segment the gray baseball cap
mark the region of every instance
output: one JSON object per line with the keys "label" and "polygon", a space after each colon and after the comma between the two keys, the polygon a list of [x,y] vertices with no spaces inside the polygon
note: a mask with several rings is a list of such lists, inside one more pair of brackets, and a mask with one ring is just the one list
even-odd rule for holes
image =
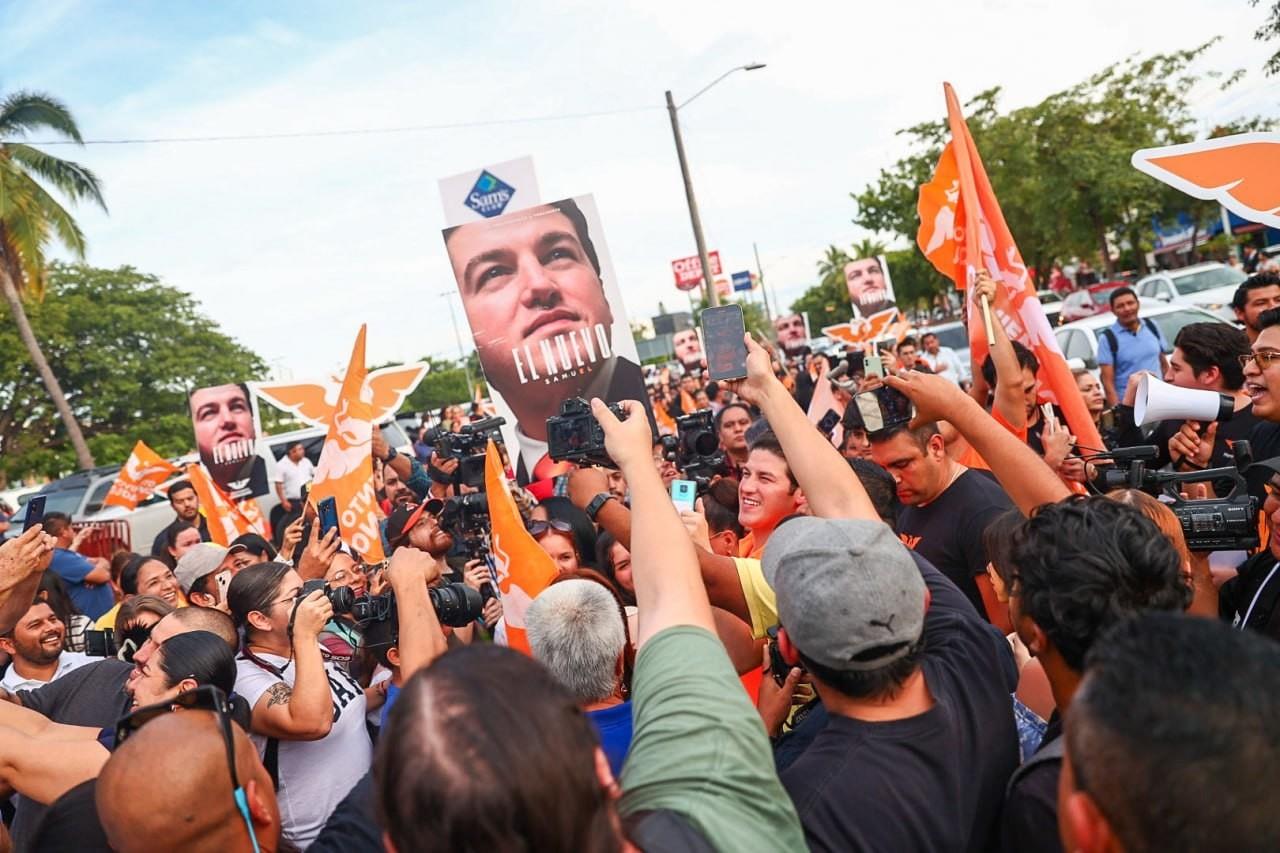
{"label": "gray baseball cap", "polygon": [[[887,525],[876,520],[794,518],[779,526],[767,541],[761,567],[777,598],[779,619],[797,648],[811,661],[837,671],[864,671],[880,668],[904,656],[923,633],[926,592],[925,582],[910,554]],[[883,647],[895,647],[883,655],[864,656]]]}
{"label": "gray baseball cap", "polygon": [[[194,583],[200,578],[217,570],[231,550],[210,542],[201,542],[188,550],[177,562],[174,573],[185,595],[189,594]],[[245,549],[242,544],[239,549]]]}

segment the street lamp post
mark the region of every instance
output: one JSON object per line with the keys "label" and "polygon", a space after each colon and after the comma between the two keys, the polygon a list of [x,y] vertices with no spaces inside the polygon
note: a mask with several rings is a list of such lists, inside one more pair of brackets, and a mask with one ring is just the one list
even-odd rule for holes
{"label": "street lamp post", "polygon": [[467,381],[469,395],[474,394],[475,388],[469,364],[469,360],[466,354],[456,317],[452,301],[455,291],[447,291],[437,294],[447,300],[451,320],[460,357],[462,359]]}
{"label": "street lamp post", "polygon": [[719,301],[712,278],[711,267],[683,143],[678,117],[678,110],[686,106],[726,77],[738,70],[752,71],[765,67],[765,63],[751,63],[730,69],[705,86],[679,106],[675,104],[671,90],[666,90],[665,96],[683,181],[702,272],[702,278],[705,297],[709,306],[717,306]]}

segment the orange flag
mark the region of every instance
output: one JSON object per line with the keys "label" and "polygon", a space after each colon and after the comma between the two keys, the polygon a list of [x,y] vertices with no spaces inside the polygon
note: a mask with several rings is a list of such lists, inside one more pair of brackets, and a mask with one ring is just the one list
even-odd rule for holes
{"label": "orange flag", "polygon": [[865,318],[855,318],[848,323],[839,324],[822,328],[822,332],[825,336],[851,344],[868,344],[891,338],[900,343],[910,331],[910,324],[896,308],[890,308]]}
{"label": "orange flag", "polygon": [[201,464],[193,462],[187,466],[186,473],[197,493],[201,508],[208,522],[209,534],[214,542],[225,547],[238,536],[247,533],[256,533],[265,537],[269,535],[267,525],[256,499],[250,498],[238,502],[232,501],[213,480]]}
{"label": "orange flag", "polygon": [[158,486],[181,469],[160,456],[143,442],[137,441],[129,458],[118,474],[107,495],[103,500],[103,504],[123,507],[129,510],[135,509],[139,501],[152,495]]}
{"label": "orange flag", "polygon": [[373,404],[371,395],[365,388],[367,372],[365,361],[366,326],[362,325],[355,341],[347,370],[331,418],[325,443],[314,475],[310,496],[316,502],[331,497],[336,499],[341,539],[367,562],[378,562],[384,558],[377,514],[371,452]]}
{"label": "orange flag", "polygon": [[[1037,297],[1034,286],[1007,225],[951,86],[944,83],[952,138],[943,151],[931,181],[920,188],[918,207],[921,224],[916,238],[920,249],[937,269],[964,290],[979,269],[985,269],[1002,290],[991,309],[1012,340],[1018,340],[1035,354],[1040,364],[1039,378],[1042,398],[1060,406],[1073,433],[1082,447],[1102,448],[1100,438]],[[970,346],[975,362],[980,364],[989,350],[980,306],[971,302],[968,313]]]}
{"label": "orange flag", "polygon": [[1280,229],[1280,133],[1247,133],[1137,151],[1130,157],[1133,167],[1197,198],[1216,201],[1243,218]]}
{"label": "orange flag", "polygon": [[497,446],[490,440],[486,451],[485,482],[491,529],[491,552],[498,580],[509,646],[529,654],[530,650],[525,629],[524,617],[529,604],[559,573],[549,556],[527,531],[510,493]]}

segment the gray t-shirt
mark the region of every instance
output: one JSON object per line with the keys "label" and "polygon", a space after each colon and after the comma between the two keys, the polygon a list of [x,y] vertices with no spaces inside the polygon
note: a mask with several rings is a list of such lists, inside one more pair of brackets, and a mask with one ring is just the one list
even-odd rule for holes
{"label": "gray t-shirt", "polygon": [[[16,694],[23,706],[35,711],[60,724],[106,728],[112,727],[127,712],[129,702],[123,688],[133,665],[114,659],[106,659],[77,668],[36,690],[21,690]],[[15,850],[29,850],[31,838],[46,810],[46,806],[24,797],[20,797],[11,833]]]}

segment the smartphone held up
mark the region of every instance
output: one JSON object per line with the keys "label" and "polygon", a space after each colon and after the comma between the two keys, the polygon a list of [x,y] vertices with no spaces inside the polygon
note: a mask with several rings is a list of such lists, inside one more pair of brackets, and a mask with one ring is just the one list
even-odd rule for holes
{"label": "smartphone held up", "polygon": [[709,378],[714,381],[741,379],[747,376],[746,362],[745,325],[741,305],[732,304],[704,309],[701,315],[701,326]]}

